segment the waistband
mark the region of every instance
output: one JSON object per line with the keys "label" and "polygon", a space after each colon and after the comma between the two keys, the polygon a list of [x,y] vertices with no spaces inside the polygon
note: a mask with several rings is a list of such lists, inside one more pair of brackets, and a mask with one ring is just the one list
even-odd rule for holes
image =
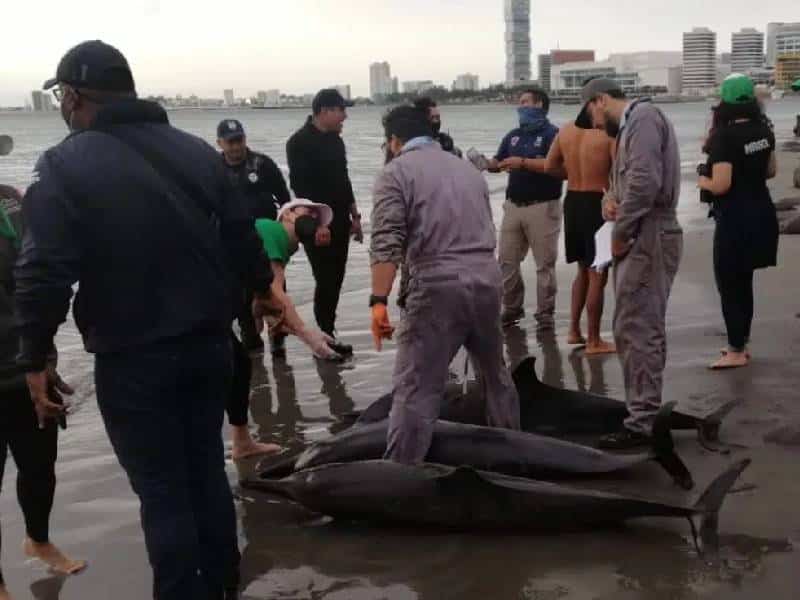
{"label": "waistband", "polygon": [[434,257],[424,258],[419,258],[407,264],[409,274],[412,278],[423,273],[439,270],[456,271],[471,271],[477,266],[489,263],[498,264],[493,251],[487,251],[485,252],[476,252],[442,255]]}
{"label": "waistband", "polygon": [[569,199],[580,200],[602,200],[605,194],[601,191],[582,191],[568,190],[565,197],[565,200]]}
{"label": "waistband", "polygon": [[541,199],[523,200],[514,200],[507,197],[507,202],[508,202],[518,207],[524,207],[552,202],[556,202],[560,201],[560,196],[556,198]]}

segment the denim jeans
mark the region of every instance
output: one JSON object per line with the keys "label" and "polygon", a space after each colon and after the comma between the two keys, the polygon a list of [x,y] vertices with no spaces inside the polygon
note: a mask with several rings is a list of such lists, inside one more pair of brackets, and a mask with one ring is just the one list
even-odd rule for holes
{"label": "denim jeans", "polygon": [[237,544],[235,508],[224,466],[224,452],[221,434],[225,401],[230,393],[231,377],[231,350],[228,335],[224,333],[186,337],[159,343],[128,353],[97,356],[95,373],[98,403],[114,450],[141,502],[141,518],[149,560],[154,572],[154,598],[158,600],[217,599],[223,597],[223,588],[237,585],[239,556]]}

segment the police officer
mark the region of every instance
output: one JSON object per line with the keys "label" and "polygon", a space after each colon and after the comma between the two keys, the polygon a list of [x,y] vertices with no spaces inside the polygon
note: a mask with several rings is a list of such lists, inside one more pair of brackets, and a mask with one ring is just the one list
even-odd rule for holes
{"label": "police officer", "polygon": [[[252,150],[248,147],[245,131],[240,121],[233,119],[225,119],[217,126],[217,142],[222,151],[223,162],[235,183],[242,191],[247,201],[254,219],[276,219],[278,208],[290,201],[290,195],[283,175],[279,167],[270,157]],[[242,342],[247,351],[263,352],[264,344],[256,329],[250,308],[252,300],[252,292],[245,292],[242,305],[237,312],[237,318],[241,332]],[[281,354],[284,350],[284,337],[273,338],[273,354]]]}

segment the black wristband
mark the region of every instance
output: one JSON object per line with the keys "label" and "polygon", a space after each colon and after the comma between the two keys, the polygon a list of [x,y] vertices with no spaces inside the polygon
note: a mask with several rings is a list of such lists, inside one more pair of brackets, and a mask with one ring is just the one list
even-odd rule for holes
{"label": "black wristband", "polygon": [[370,295],[369,302],[369,306],[370,308],[377,304],[388,305],[388,297],[386,296]]}

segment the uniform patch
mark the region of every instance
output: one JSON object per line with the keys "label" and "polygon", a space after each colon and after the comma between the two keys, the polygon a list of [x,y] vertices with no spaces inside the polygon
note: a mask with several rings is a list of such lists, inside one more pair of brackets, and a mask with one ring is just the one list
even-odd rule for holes
{"label": "uniform patch", "polygon": [[516,146],[518,143],[520,139],[520,137],[519,136],[515,136],[511,138],[510,142],[511,146]]}
{"label": "uniform patch", "polygon": [[249,181],[254,184],[258,182],[259,180],[258,174],[254,172],[251,172],[248,176]]}

